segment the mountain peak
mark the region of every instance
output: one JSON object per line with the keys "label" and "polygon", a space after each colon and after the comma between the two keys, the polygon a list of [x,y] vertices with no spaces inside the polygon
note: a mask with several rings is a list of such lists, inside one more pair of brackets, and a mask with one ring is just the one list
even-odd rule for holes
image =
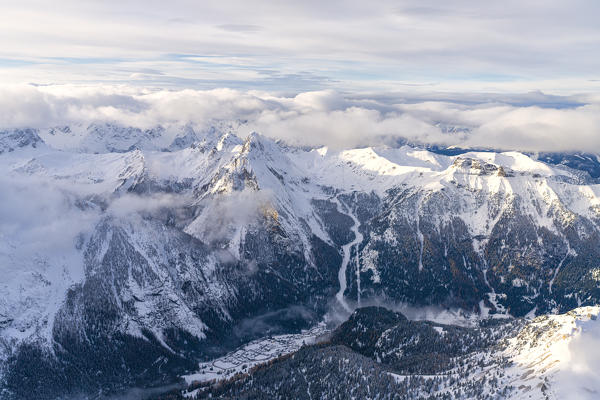
{"label": "mountain peak", "polygon": [[44,144],[44,142],[41,138],[37,129],[25,128],[27,129],[16,129],[0,131],[0,154],[4,152],[11,152],[19,148],[30,147],[35,148],[39,145]]}
{"label": "mountain peak", "polygon": [[281,150],[281,148],[278,143],[267,137],[257,132],[254,131],[248,135],[245,140],[242,152],[249,153],[253,150],[261,152],[271,152],[276,149]]}

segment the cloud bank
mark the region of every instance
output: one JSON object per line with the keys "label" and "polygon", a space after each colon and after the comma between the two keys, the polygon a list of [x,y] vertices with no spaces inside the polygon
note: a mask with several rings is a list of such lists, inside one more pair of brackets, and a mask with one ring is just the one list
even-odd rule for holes
{"label": "cloud bank", "polygon": [[202,130],[216,124],[229,123],[241,138],[254,131],[293,145],[347,148],[401,143],[405,141],[423,144],[529,151],[600,151],[600,97],[591,95],[581,96],[550,96],[539,92],[517,95],[390,94],[352,95],[330,90],[305,92],[289,96],[258,91],[243,91],[228,89],[200,90],[149,90],[126,86],[70,86],[58,85],[42,87],[19,85],[0,87],[0,128],[46,128],[74,124],[86,126],[93,122],[107,122],[142,128],[191,124]]}

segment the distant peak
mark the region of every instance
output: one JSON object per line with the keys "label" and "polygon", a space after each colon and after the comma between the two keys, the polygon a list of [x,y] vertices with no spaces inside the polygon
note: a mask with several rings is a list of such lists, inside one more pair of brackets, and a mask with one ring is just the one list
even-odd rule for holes
{"label": "distant peak", "polygon": [[221,151],[225,148],[226,148],[230,145],[237,145],[242,144],[242,142],[239,137],[233,134],[228,132],[221,135],[217,143],[216,150]]}
{"label": "distant peak", "polygon": [[325,146],[318,149],[316,149],[316,151],[319,155],[323,157],[327,155],[328,151],[329,150],[327,146]]}
{"label": "distant peak", "polygon": [[280,148],[279,144],[275,142],[269,138],[256,132],[251,132],[246,138],[243,149],[243,152],[248,153],[253,150],[261,152],[271,152],[275,150]]}
{"label": "distant peak", "polygon": [[27,128],[25,129],[13,129],[0,131],[0,154],[6,151],[11,152],[18,148],[21,148],[30,146],[34,148],[41,144],[45,143],[39,135],[38,129]]}
{"label": "distant peak", "polygon": [[246,143],[256,143],[264,141],[266,138],[262,135],[257,132],[253,131],[246,137]]}

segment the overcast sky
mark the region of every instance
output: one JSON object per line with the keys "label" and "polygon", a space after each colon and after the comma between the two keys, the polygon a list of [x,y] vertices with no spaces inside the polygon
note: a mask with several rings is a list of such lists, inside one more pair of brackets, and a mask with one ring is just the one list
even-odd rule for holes
{"label": "overcast sky", "polygon": [[600,3],[596,0],[505,0],[496,2],[469,0],[443,1],[421,0],[385,1],[290,1],[78,0],[14,0],[0,3],[0,83],[128,83],[147,87],[208,89],[220,87],[269,90],[287,93],[329,88],[352,91],[385,91],[522,92],[541,90],[551,93],[576,93],[596,91],[600,86]]}

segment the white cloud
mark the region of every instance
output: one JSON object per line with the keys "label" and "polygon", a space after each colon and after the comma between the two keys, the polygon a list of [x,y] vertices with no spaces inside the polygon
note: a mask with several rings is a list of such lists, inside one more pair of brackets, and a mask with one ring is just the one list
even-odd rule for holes
{"label": "white cloud", "polygon": [[127,193],[112,200],[107,211],[112,215],[121,219],[127,218],[132,216],[135,217],[137,213],[153,213],[162,209],[170,209],[175,210],[179,207],[182,207],[191,203],[191,198],[184,194],[178,194],[177,196],[170,194],[160,193],[143,196]]}
{"label": "white cloud", "polygon": [[575,334],[573,338],[568,345],[568,353],[564,355],[562,360],[563,366],[556,375],[555,379],[557,383],[557,398],[596,399],[600,391],[600,350],[600,323],[594,320],[581,323],[581,331]]}
{"label": "white cloud", "polygon": [[186,228],[187,232],[192,234],[207,243],[213,243],[227,239],[230,241],[235,240],[234,236],[239,233],[240,226],[244,226],[255,223],[263,212],[265,208],[269,208],[272,200],[273,195],[271,191],[267,189],[257,191],[245,191],[228,193],[227,196],[217,196],[212,199],[201,204],[203,208],[201,216]]}
{"label": "white cloud", "polygon": [[239,127],[238,134],[243,137],[253,131],[296,145],[351,147],[385,144],[405,140],[421,143],[493,148],[510,150],[547,151],[573,150],[594,151],[600,148],[600,98],[594,95],[578,96],[551,96],[538,92],[521,95],[472,94],[468,95],[423,93],[352,95],[330,90],[306,92],[290,96],[257,91],[243,91],[228,89],[198,90],[149,90],[126,86],[84,86],[58,85],[39,87],[14,85],[0,88],[0,128],[23,127],[44,128],[69,124],[86,124],[105,121],[145,128],[160,125],[179,125],[191,123],[201,128],[225,121]]}
{"label": "white cloud", "polygon": [[145,86],[211,88],[223,86],[242,88],[267,88],[271,90],[302,90],[331,87],[339,89],[354,87],[397,87],[405,83],[422,83],[435,90],[443,90],[447,86],[466,85],[477,91],[507,87],[578,91],[598,77],[600,27],[595,19],[600,12],[600,4],[593,0],[504,1],[500,3],[460,0],[449,5],[436,0],[330,1],[283,2],[226,0],[217,2],[178,0],[168,2],[135,0],[98,2],[69,0],[50,2],[39,0],[23,0],[18,2],[4,2],[0,7],[0,81],[7,83],[130,82],[134,79]]}
{"label": "white cloud", "polygon": [[[51,182],[41,178],[22,174],[6,174],[0,177],[0,186],[4,189],[0,190],[0,234],[3,244],[0,248],[0,259],[7,254],[12,254],[18,257],[36,257],[40,254],[61,256],[73,249],[78,234],[87,233],[98,220],[99,213],[94,210],[83,210],[75,205],[76,201],[81,193],[76,185],[63,183]],[[10,250],[5,253],[6,247]]]}

